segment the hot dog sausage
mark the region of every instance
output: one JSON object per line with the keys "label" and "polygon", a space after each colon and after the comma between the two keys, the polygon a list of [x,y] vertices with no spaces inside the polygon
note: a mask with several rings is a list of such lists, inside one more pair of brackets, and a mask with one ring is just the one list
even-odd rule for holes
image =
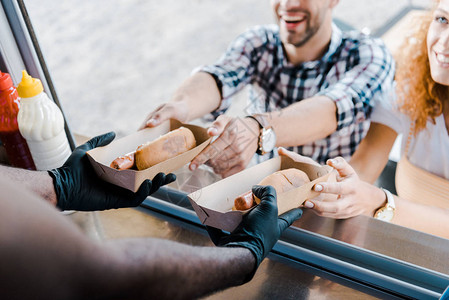
{"label": "hot dog sausage", "polygon": [[233,210],[245,210],[249,209],[256,204],[254,200],[253,193],[250,191],[248,191],[243,194],[239,196],[235,199],[234,204]]}
{"label": "hot dog sausage", "polygon": [[126,154],[117,158],[111,163],[110,167],[113,168],[120,170],[129,169],[133,168],[135,165],[135,155],[134,157],[135,152],[131,152],[131,153]]}

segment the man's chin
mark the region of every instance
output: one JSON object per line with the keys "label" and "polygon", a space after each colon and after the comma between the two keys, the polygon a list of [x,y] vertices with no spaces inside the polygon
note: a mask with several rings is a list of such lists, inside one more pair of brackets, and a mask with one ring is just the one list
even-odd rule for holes
{"label": "man's chin", "polygon": [[287,36],[283,41],[283,43],[289,44],[297,48],[303,47],[305,45],[309,42],[314,35],[315,34],[304,34],[300,36]]}
{"label": "man's chin", "polygon": [[285,44],[291,45],[297,48],[299,48],[305,45],[309,39],[285,39],[287,40],[282,42]]}
{"label": "man's chin", "polygon": [[307,41],[311,38],[308,36],[304,35],[304,34],[300,36],[297,34],[294,35],[289,33],[281,33],[281,40],[283,44],[288,45],[286,44],[291,45],[295,47],[300,47],[307,43]]}

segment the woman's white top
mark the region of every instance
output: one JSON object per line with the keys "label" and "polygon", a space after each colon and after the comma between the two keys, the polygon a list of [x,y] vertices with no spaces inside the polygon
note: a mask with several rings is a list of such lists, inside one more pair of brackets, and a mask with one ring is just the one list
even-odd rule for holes
{"label": "woman's white top", "polygon": [[[442,178],[449,179],[449,136],[445,124],[445,120],[442,114],[436,118],[436,122],[434,125],[431,121],[427,121],[426,129],[420,131],[416,137],[412,136],[407,155],[408,160],[414,165],[420,168],[428,171]],[[385,125],[391,128],[403,136],[401,146],[401,154],[404,155],[408,135],[410,130],[411,122],[410,118],[406,115],[398,111],[394,97],[390,97],[391,101],[377,101],[371,117],[371,121]]]}

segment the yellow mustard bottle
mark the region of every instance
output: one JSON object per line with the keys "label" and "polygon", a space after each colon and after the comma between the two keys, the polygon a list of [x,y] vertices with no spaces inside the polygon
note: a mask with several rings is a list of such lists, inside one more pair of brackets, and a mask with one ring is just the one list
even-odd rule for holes
{"label": "yellow mustard bottle", "polygon": [[36,78],[32,78],[24,69],[22,72],[22,79],[17,88],[18,93],[21,100],[21,106],[18,115],[18,124],[20,132],[27,142],[37,170],[48,170],[62,166],[70,155],[71,151],[64,128],[64,119],[61,111],[58,106],[53,102],[43,90],[43,86],[40,80]]}

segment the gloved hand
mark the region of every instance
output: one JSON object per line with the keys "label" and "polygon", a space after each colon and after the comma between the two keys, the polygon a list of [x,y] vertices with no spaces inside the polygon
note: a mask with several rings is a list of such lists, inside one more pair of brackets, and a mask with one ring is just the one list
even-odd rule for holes
{"label": "gloved hand", "polygon": [[261,199],[261,203],[243,217],[242,221],[236,229],[230,234],[226,234],[221,230],[211,227],[207,227],[208,232],[215,245],[227,247],[243,247],[249,249],[255,257],[256,261],[256,265],[254,270],[249,279],[251,279],[262,260],[266,257],[278,240],[282,232],[296,220],[302,216],[302,210],[298,208],[289,211],[278,217],[278,212],[276,196],[276,190],[271,186],[254,186],[252,190],[255,196]]}
{"label": "gloved hand", "polygon": [[62,210],[75,210],[88,211],[137,206],[149,195],[157,191],[159,187],[174,181],[177,177],[173,174],[168,174],[160,173],[155,176],[152,181],[146,180],[142,183],[138,191],[135,193],[102,180],[97,176],[85,153],[90,150],[99,146],[104,146],[110,143],[115,137],[114,131],[109,133],[99,136],[93,138],[84,144],[76,148],[67,160],[62,167],[48,171],[53,180],[54,185],[57,197],[57,206]]}

